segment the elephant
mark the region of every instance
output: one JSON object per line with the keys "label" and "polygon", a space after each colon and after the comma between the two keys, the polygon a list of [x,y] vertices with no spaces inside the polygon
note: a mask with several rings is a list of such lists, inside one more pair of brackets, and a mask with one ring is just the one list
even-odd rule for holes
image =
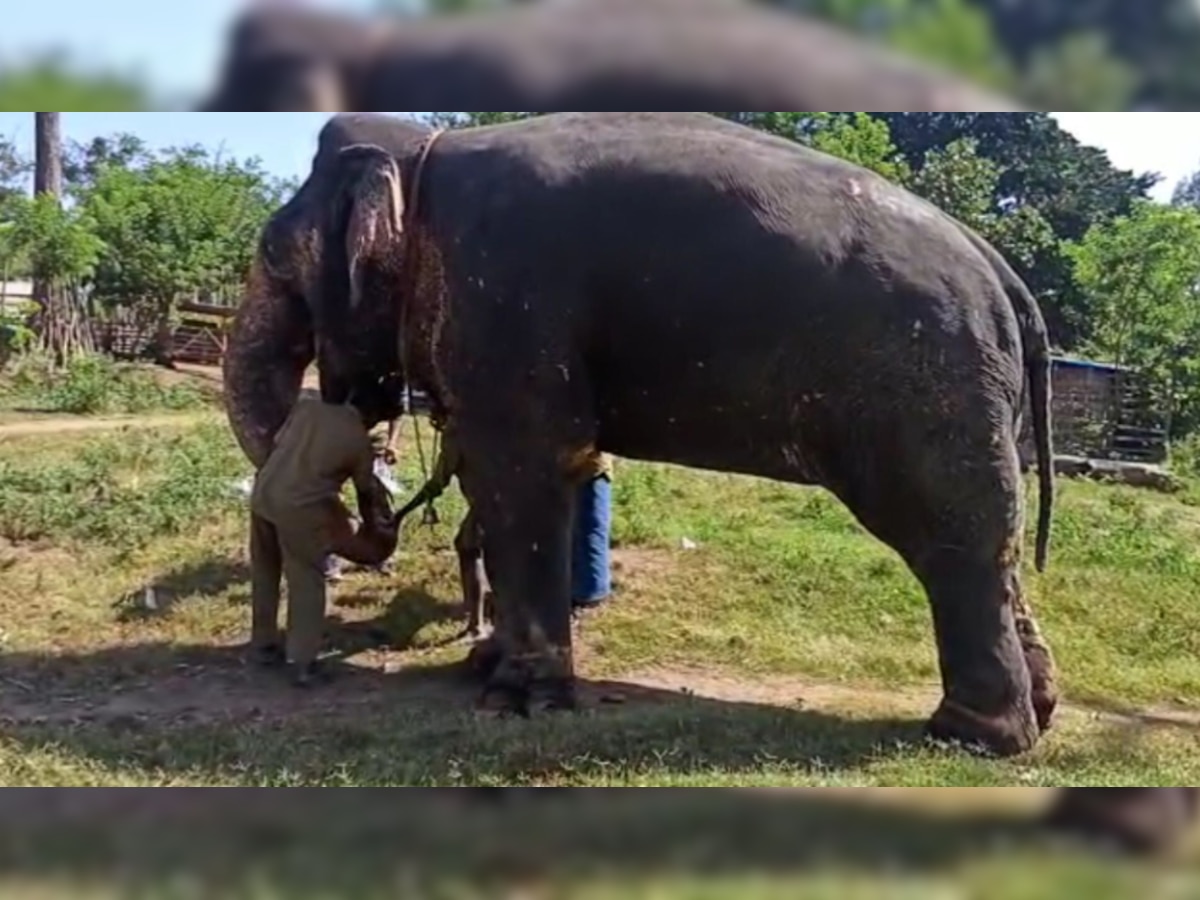
{"label": "elephant", "polygon": [[[497,662],[487,694],[522,712],[574,706],[569,585],[570,460],[592,448],[622,456],[824,487],[842,500],[868,531],[897,551],[925,587],[932,609],[945,697],[927,725],[931,735],[1006,756],[1029,750],[1050,725],[1056,701],[1052,660],[1020,590],[1023,505],[1016,439],[1028,391],[1040,482],[1036,563],[1045,566],[1052,509],[1048,339],[1037,303],[1000,254],[968,228],[898,186],[849,163],[703,113],[573,113],[439,135],[418,122],[371,114],[335,115],[323,129],[310,177],[265,227],[230,340],[224,372],[230,425],[247,455],[260,465],[313,357],[319,358],[324,396],[334,400],[365,384],[391,394],[420,388],[439,420],[455,422],[466,460],[461,485],[481,526],[495,600]],[[1133,844],[1167,840],[1195,810],[1163,789],[1112,796],[1106,815],[1066,794],[1052,821],[1063,828],[1093,823]]]}
{"label": "elephant", "polygon": [[[1007,755],[1031,749],[1051,721],[1056,701],[1052,663],[1018,583],[1023,505],[1015,443],[1028,382],[1041,480],[1036,562],[1044,567],[1052,504],[1048,339],[1037,303],[998,253],[940,210],[857,166],[703,113],[576,113],[445,134],[432,148],[425,126],[368,114],[336,116],[322,133],[312,175],[265,229],[249,294],[233,327],[225,373],[232,423],[251,460],[262,459],[316,348],[326,397],[387,382],[422,389],[442,421],[453,419],[465,449],[463,487],[482,526],[504,659],[491,684],[518,705],[571,706],[573,687],[566,540],[571,510],[566,461],[596,448],[617,455],[823,486],[839,497],[870,532],[894,548],[925,586],[932,605],[945,694],[930,732]],[[423,150],[430,152],[423,178],[411,183]],[[426,203],[406,208],[406,195],[420,189]]]}
{"label": "elephant", "polygon": [[428,110],[485,106],[546,111],[632,106],[665,109],[783,106],[799,109],[844,109],[962,111],[1020,111],[1019,105],[801,16],[712,0],[579,0],[573,3],[528,3],[512,11],[420,19],[358,18],[292,8],[250,9],[234,22],[218,82],[200,106],[201,111],[381,111],[402,108]]}

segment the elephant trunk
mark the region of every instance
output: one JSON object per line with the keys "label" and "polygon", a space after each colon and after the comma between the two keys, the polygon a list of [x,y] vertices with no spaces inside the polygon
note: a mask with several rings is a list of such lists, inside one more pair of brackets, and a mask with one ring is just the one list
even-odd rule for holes
{"label": "elephant trunk", "polygon": [[314,358],[314,334],[310,317],[303,303],[292,297],[271,274],[260,253],[249,276],[245,294],[235,317],[227,345],[223,368],[226,410],[233,431],[242,449],[257,469],[262,467],[270,453],[275,437],[299,397],[305,371]]}

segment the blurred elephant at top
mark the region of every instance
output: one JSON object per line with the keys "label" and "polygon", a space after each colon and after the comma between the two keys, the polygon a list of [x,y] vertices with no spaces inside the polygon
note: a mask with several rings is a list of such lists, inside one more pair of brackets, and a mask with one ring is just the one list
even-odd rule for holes
{"label": "blurred elephant at top", "polygon": [[543,111],[647,107],[656,109],[1018,111],[1012,102],[798,15],[709,0],[582,0],[572,3],[534,3],[510,11],[410,20],[378,17],[368,20],[295,9],[268,9],[248,11],[233,27],[220,82],[201,108],[206,111],[349,111],[494,109]]}

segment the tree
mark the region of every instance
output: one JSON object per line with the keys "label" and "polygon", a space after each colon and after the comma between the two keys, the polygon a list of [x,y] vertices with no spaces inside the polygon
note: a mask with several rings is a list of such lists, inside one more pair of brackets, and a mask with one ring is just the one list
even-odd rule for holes
{"label": "tree", "polygon": [[1058,241],[1047,221],[1033,207],[999,204],[995,200],[997,185],[1004,171],[995,162],[979,155],[974,140],[962,139],[950,143],[945,149],[930,151],[921,167],[910,176],[909,187],[985,237],[997,248],[1024,278],[1047,252],[1058,253]]}
{"label": "tree", "polygon": [[26,190],[24,182],[26,177],[32,169],[32,163],[21,155],[12,142],[0,137],[0,218],[3,218],[6,203],[13,198],[23,196]]}
{"label": "tree", "polygon": [[87,144],[71,141],[64,155],[63,166],[64,178],[73,193],[77,193],[93,185],[103,169],[108,166],[129,167],[145,164],[150,161],[151,155],[143,140],[137,136],[126,132],[110,136],[98,136]]}
{"label": "tree", "polygon": [[1088,337],[1086,314],[1088,302],[1075,281],[1072,262],[1059,250],[1062,242],[1080,240],[1091,227],[1128,214],[1135,202],[1146,197],[1158,176],[1117,169],[1101,149],[1082,145],[1045,113],[887,113],[878,115],[889,124],[893,140],[909,164],[918,168],[929,152],[941,150],[960,138],[973,139],[978,155],[997,164],[1001,171],[993,192],[995,209],[1036,211],[1049,226],[1057,241],[1039,251],[1031,264],[1021,266],[1022,275],[1041,302],[1055,343],[1068,350],[1080,346]]}
{"label": "tree", "polygon": [[34,202],[27,216],[30,228],[19,242],[30,256],[34,277],[34,300],[38,307],[30,323],[41,347],[52,355],[57,363],[63,364],[74,355],[91,351],[94,345],[91,323],[83,304],[77,272],[72,269],[76,247],[71,221],[61,210],[63,187],[61,114],[57,112],[37,112],[35,118]]}
{"label": "tree", "polygon": [[283,186],[268,177],[257,161],[219,160],[197,146],[167,151],[133,167],[100,165],[92,183],[80,190],[80,205],[104,245],[93,279],[97,298],[105,307],[124,309],[142,327],[156,331],[159,361],[170,362],[170,337],[180,298],[240,283],[250,267],[259,232],[281,200]]}
{"label": "tree", "polygon": [[1089,312],[1091,336],[1086,348],[1095,357],[1120,365],[1134,366],[1165,386],[1174,432],[1185,433],[1200,424],[1200,211],[1139,201],[1130,214],[1092,228],[1081,241],[1066,248],[1079,283],[1091,301]]}
{"label": "tree", "polygon": [[34,270],[52,286],[46,302],[41,305],[35,318],[33,331],[40,348],[52,354],[60,364],[75,355],[94,349],[91,325],[81,298],[83,284],[93,272],[103,245],[91,231],[84,217],[75,210],[65,210],[53,194],[43,193],[31,200],[23,198],[14,203],[13,220],[3,240],[9,251],[28,258]]}
{"label": "tree", "polygon": [[1196,171],[1179,182],[1174,189],[1171,204],[1178,207],[1188,207],[1200,209],[1200,171]]}
{"label": "tree", "polygon": [[0,111],[21,111],[33,109],[40,106],[78,111],[140,111],[150,109],[151,105],[147,90],[135,81],[108,73],[88,73],[76,71],[63,57],[50,56],[37,60],[28,66],[0,68]]}
{"label": "tree", "polygon": [[817,150],[845,159],[897,182],[902,182],[909,176],[909,168],[892,141],[888,125],[865,112],[839,113],[820,112],[800,114],[785,113],[781,115],[802,115],[808,118],[797,138]]}
{"label": "tree", "polygon": [[533,112],[431,112],[430,117],[430,122],[438,127],[451,128],[460,128],[473,127],[497,124],[534,117],[541,114]]}
{"label": "tree", "polygon": [[1021,95],[1035,108],[1091,111],[1125,109],[1132,103],[1139,86],[1139,75],[1129,64],[1111,54],[1108,39],[1103,33],[1093,30],[1065,36],[1057,45],[1037,49],[1032,55],[1022,79]]}

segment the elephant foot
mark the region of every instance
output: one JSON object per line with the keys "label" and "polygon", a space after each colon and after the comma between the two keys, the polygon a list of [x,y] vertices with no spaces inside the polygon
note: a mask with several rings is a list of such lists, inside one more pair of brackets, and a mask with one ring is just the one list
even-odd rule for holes
{"label": "elephant foot", "polygon": [[1051,729],[1059,700],[1055,668],[1051,655],[1046,647],[1033,647],[1026,650],[1026,660],[1030,673],[1032,692],[1032,703],[1040,733],[1044,734]]}
{"label": "elephant foot", "polygon": [[493,639],[477,644],[474,651],[476,671],[491,667],[479,706],[484,711],[519,715],[526,718],[543,713],[576,710],[578,705],[570,648],[548,648],[542,652],[504,653]]}
{"label": "elephant foot", "polygon": [[1059,700],[1055,665],[1052,654],[1042,638],[1036,624],[1031,617],[1025,616],[1017,619],[1017,628],[1030,678],[1033,707],[1039,728],[1043,734],[1050,730]]}
{"label": "elephant foot", "polygon": [[498,640],[493,636],[489,636],[472,644],[466,660],[467,670],[473,677],[485,682],[489,680],[499,667],[504,655]]}
{"label": "elephant foot", "polygon": [[1139,855],[1157,853],[1171,848],[1196,820],[1198,790],[1190,788],[1105,788],[1093,789],[1064,789],[1046,821],[1048,827],[1058,832],[1085,839],[1089,842]]}
{"label": "elephant foot", "polygon": [[995,714],[985,714],[977,712],[956,701],[945,698],[926,727],[927,735],[935,741],[958,745],[971,752],[994,757],[1005,758],[1020,755],[1032,749],[1041,737],[1035,715],[1029,703]]}
{"label": "elephant foot", "polygon": [[309,690],[328,685],[334,680],[333,670],[326,664],[319,661],[315,661],[310,663],[296,664],[291,667],[290,676],[290,681],[293,687],[300,690]]}
{"label": "elephant foot", "polygon": [[282,642],[273,642],[251,647],[250,657],[253,665],[266,669],[281,669],[287,664],[286,653]]}

